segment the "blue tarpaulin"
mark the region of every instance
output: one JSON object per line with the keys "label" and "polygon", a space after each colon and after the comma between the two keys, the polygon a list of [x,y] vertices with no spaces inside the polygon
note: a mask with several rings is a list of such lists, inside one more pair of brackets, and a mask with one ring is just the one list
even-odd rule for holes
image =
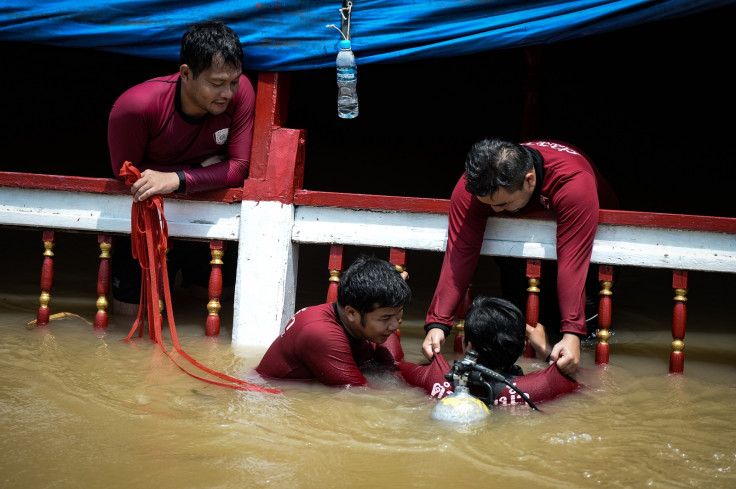
{"label": "blue tarpaulin", "polygon": [[[0,40],[29,42],[59,46],[94,49],[156,59],[177,60],[181,36],[189,24],[202,20],[221,20],[233,28],[243,41],[247,69],[273,71],[320,68],[334,65],[334,58],[341,35],[336,29],[326,27],[329,23],[340,27],[342,1],[310,0],[224,0],[207,2],[180,0],[4,0],[0,6]],[[655,21],[678,18],[734,3],[736,0],[629,0],[623,1],[589,0],[555,1],[483,0],[353,0],[350,33],[359,64],[399,62],[429,58],[446,57],[574,39]]]}

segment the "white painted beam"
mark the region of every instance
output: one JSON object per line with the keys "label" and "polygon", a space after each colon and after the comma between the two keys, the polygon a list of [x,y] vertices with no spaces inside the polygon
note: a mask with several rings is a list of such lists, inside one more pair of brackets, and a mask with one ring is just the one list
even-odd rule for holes
{"label": "white painted beam", "polygon": [[[598,227],[592,257],[593,263],[736,273],[736,237],[730,234],[704,231],[610,225],[603,224]],[[337,208],[297,207],[292,240],[302,243],[328,243],[427,250],[443,252],[446,245],[447,215],[400,212],[386,212]],[[556,226],[555,221],[491,217],[488,222],[481,253],[487,255],[511,256],[540,259],[556,259]]]}
{"label": "white painted beam", "polygon": [[447,231],[447,216],[439,214],[359,210],[330,207],[297,206],[292,238],[296,243],[331,243],[349,245],[380,246],[439,251],[444,251]]}
{"label": "white painted beam", "polygon": [[[0,187],[0,224],[75,231],[88,231],[98,233],[112,233],[129,234],[131,229],[130,219],[131,215],[132,197],[127,195],[111,195],[92,193]],[[240,203],[226,203],[164,199],[164,210],[170,236],[184,238],[205,239],[238,240],[240,224]]]}
{"label": "white painted beam", "polygon": [[638,267],[678,269],[736,273],[736,236],[725,233],[702,231],[653,228],[630,226],[599,225],[594,244],[592,260],[596,263],[615,264]]}

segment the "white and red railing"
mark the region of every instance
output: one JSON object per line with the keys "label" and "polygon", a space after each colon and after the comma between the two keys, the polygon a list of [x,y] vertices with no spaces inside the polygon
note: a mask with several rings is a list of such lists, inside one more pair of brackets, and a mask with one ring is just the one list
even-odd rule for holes
{"label": "white and red railing", "polygon": [[[223,242],[238,242],[238,270],[235,291],[232,337],[233,345],[268,346],[294,312],[300,244],[330,244],[328,299],[333,294],[342,266],[342,246],[389,247],[391,262],[403,268],[409,250],[445,251],[449,200],[309,191],[303,188],[305,132],[284,127],[288,77],[278,73],[261,73],[257,88],[256,118],[250,177],[242,187],[188,196],[167,196],[165,206],[170,237],[210,241],[213,268],[205,333],[219,334],[219,294],[222,288],[220,270]],[[683,373],[688,270],[736,273],[736,218],[729,218],[602,210],[591,261],[600,265],[601,295],[596,363],[607,364],[612,310],[610,302],[613,265],[672,269],[674,296],[670,373]],[[119,181],[109,179],[0,172],[0,225],[43,230],[44,251],[38,324],[48,320],[53,281],[53,247],[56,232],[86,232],[96,234],[101,250],[95,327],[105,327],[109,274],[109,247],[115,245],[112,236],[129,234],[131,198],[128,189]],[[555,223],[549,212],[527,217],[490,217],[481,253],[527,259],[528,294],[527,317],[534,324],[538,309],[540,260],[555,260]],[[460,327],[471,292],[457,311]]]}

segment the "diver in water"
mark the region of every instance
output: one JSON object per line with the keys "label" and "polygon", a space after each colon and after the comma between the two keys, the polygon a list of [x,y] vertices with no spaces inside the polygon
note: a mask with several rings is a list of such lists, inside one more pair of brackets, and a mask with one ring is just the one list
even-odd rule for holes
{"label": "diver in water", "polygon": [[426,365],[417,365],[405,362],[398,363],[402,376],[407,383],[424,388],[427,393],[439,399],[452,394],[453,386],[450,377],[459,370],[477,370],[481,374],[471,378],[470,392],[488,404],[499,405],[529,404],[533,405],[576,391],[581,385],[575,379],[562,373],[554,361],[547,368],[526,374],[515,363],[524,351],[526,335],[539,358],[548,358],[552,348],[547,339],[544,327],[527,326],[522,311],[509,301],[499,298],[479,296],[473,302],[466,315],[464,345],[467,352],[474,351],[477,355],[471,363],[464,361],[451,367],[440,353],[434,356],[431,363]]}

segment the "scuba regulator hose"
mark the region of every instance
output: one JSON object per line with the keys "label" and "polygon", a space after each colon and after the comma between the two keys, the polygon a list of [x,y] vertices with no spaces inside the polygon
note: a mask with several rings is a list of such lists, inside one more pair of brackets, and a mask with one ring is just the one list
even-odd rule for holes
{"label": "scuba regulator hose", "polygon": [[[539,411],[539,410],[529,398],[526,394],[522,392],[519,388],[502,375],[484,366],[474,363],[473,367],[476,372],[471,372],[470,377],[472,378],[471,383],[476,382],[482,383],[487,388],[489,392],[493,393],[493,389],[488,382],[484,381],[479,373],[487,376],[498,382],[500,382],[517,392],[522,399],[534,410]],[[493,403],[493,399],[489,399],[489,404]]]}
{"label": "scuba regulator hose", "polygon": [[[502,375],[484,366],[477,364],[478,353],[473,350],[467,350],[465,358],[461,361],[455,361],[449,372],[444,375],[445,379],[453,384],[454,392],[448,396],[441,399],[435,406],[432,412],[432,419],[443,421],[469,423],[481,420],[488,416],[495,399],[494,392],[490,380],[500,383],[512,389],[534,410],[539,411],[527,395]],[[483,386],[489,394],[486,399],[471,394],[469,389],[471,385]]]}
{"label": "scuba regulator hose", "polygon": [[515,391],[534,410],[539,411],[532,401],[517,386],[510,382],[507,378],[495,371],[477,363],[478,352],[474,350],[467,350],[465,358],[461,361],[455,361],[450,371],[445,376],[446,380],[452,382],[454,386],[481,385],[485,386],[489,394],[486,404],[492,405],[495,398],[492,386],[486,380],[483,376],[487,376],[497,382],[502,383]]}

